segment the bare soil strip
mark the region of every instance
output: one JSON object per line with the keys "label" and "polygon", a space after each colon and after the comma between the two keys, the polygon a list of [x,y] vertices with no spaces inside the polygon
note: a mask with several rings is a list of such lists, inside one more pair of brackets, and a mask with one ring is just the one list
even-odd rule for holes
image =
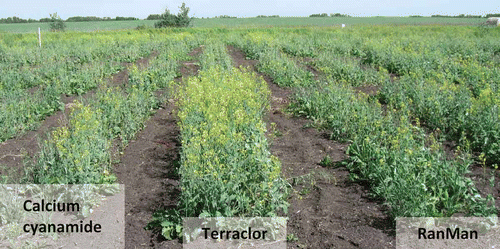
{"label": "bare soil strip", "polygon": [[137,134],[136,138],[124,150],[119,162],[115,167],[114,172],[118,178],[118,182],[125,185],[125,225],[125,242],[126,248],[143,248],[155,246],[161,240],[158,235],[143,229],[152,218],[152,214],[158,209],[168,207],[175,207],[179,190],[177,189],[178,178],[175,174],[179,157],[180,143],[178,139],[179,135],[179,130],[176,124],[177,120],[173,112],[173,107],[170,103],[166,108],[158,110],[145,124],[145,128]]}
{"label": "bare soil strip", "polygon": [[[153,213],[159,209],[176,208],[180,191],[179,186],[179,177],[176,173],[178,166],[181,144],[179,140],[180,131],[177,125],[178,119],[175,114],[173,101],[167,101],[145,124],[145,128],[141,131],[137,135],[124,150],[119,163],[115,165],[115,173],[120,183],[125,185],[125,225],[125,248],[132,248],[183,248],[179,240],[165,241],[161,235],[145,230],[144,227],[151,221]],[[181,77],[174,79],[179,81],[198,72],[197,60],[181,62]],[[187,55],[197,57],[202,51],[201,46]]]}
{"label": "bare soil strip", "polygon": [[[279,134],[273,140],[270,147],[272,154],[280,158],[285,176],[289,179],[296,179],[294,189],[297,193],[291,196],[288,217],[288,233],[289,237],[288,248],[395,248],[395,234],[394,227],[390,219],[384,212],[384,207],[378,202],[369,198],[369,192],[368,187],[350,181],[348,171],[344,168],[325,168],[319,164],[324,157],[328,155],[333,162],[340,162],[346,158],[345,151],[348,145],[335,142],[328,139],[326,135],[312,128],[303,128],[310,121],[286,114],[283,109],[287,106],[292,90],[278,87],[268,76],[263,76],[272,92],[271,105],[271,111],[267,118],[269,128],[273,122],[277,125],[275,131],[270,130],[269,133]],[[252,68],[257,64],[257,60],[246,60],[246,55],[240,50],[228,45],[228,50],[232,57],[237,68],[241,65]]]}
{"label": "bare soil strip", "polygon": [[[48,132],[67,123],[67,115],[71,106],[73,101],[80,98],[85,99],[91,98],[97,91],[94,89],[80,96],[63,94],[61,97],[61,101],[65,104],[65,110],[56,112],[42,121],[37,129],[28,132],[18,137],[10,139],[0,143],[0,176],[2,175],[16,179],[17,176],[22,174],[24,166],[23,160],[25,156],[34,157],[39,150],[38,145],[38,139],[45,139]],[[128,71],[127,67],[133,64],[133,63],[123,63],[124,69],[111,77],[105,80],[105,84],[120,86],[125,86],[128,82]],[[138,67],[147,67],[149,60],[156,56],[158,52],[152,52],[150,56],[137,60],[135,63]]]}

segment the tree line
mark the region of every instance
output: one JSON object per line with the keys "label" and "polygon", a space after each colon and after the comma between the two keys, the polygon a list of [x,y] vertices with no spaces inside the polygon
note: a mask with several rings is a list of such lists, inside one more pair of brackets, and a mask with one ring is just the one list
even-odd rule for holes
{"label": "tree line", "polygon": [[[118,16],[114,18],[107,17],[99,18],[101,17],[89,16],[76,16],[72,17],[70,17],[64,21],[67,22],[79,22],[100,21],[122,21],[139,20],[139,18],[131,17],[122,17]],[[13,23],[25,23],[48,22],[52,22],[52,18],[42,18],[38,20],[29,18],[30,19],[24,19],[14,16],[12,17],[2,18],[0,19],[0,23],[4,23],[8,24]]]}
{"label": "tree line", "polygon": [[131,17],[122,17],[118,16],[114,18],[107,17],[99,18],[101,17],[89,16],[84,17],[80,16],[76,16],[74,17],[70,17],[65,21],[68,22],[79,22],[98,21],[122,21],[139,20],[139,18]]}
{"label": "tree line", "polygon": [[[163,20],[161,23],[155,26],[188,26],[191,18],[186,17],[189,10],[184,4],[180,7],[180,11],[178,15],[171,14],[167,8],[164,14],[150,14],[145,20]],[[139,18],[131,17],[122,17],[118,16],[114,18],[109,17],[83,16],[74,16],[61,21],[66,22],[79,22],[102,21],[124,21],[139,20]],[[14,16],[12,17],[0,18],[0,23],[24,23],[47,22],[54,22],[53,18],[42,18],[38,20],[30,18],[28,19],[24,19]],[[454,16],[450,15],[431,15],[431,17],[460,18],[479,18],[500,17],[500,13],[490,13],[492,14],[480,15],[468,15],[462,14]],[[339,13],[330,13],[330,16],[326,13],[322,13],[320,14],[312,14],[308,17],[352,17],[348,15]],[[258,15],[257,18],[279,18],[279,15]],[[221,15],[214,18],[237,18],[237,17],[225,15]],[[417,15],[411,15],[408,17],[416,18],[425,16]]]}
{"label": "tree line", "polygon": [[[345,14],[337,13],[332,13],[331,12],[330,17],[352,17],[350,16]],[[308,17],[326,17],[330,16],[326,13],[323,13],[319,14],[312,14]]]}
{"label": "tree line", "polygon": [[431,15],[431,17],[437,17],[454,18],[481,18],[484,16],[480,15],[470,15],[460,14],[455,16],[447,15]]}
{"label": "tree line", "polygon": [[[461,14],[453,16],[454,15],[431,15],[431,17],[457,18],[485,18],[496,17],[500,17],[500,13],[495,13],[493,14],[479,15],[469,15]],[[408,17],[423,17],[425,16],[417,15],[412,15]]]}

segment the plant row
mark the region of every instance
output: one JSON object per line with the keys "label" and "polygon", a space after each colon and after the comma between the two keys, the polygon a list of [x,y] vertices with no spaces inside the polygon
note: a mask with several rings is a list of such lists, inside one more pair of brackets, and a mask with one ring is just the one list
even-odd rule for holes
{"label": "plant row", "polygon": [[[378,97],[381,103],[397,106],[401,102],[406,103],[413,116],[418,118],[426,129],[443,133],[443,138],[464,147],[468,146],[489,164],[494,166],[500,163],[500,143],[499,108],[500,98],[499,94],[500,70],[500,44],[496,38],[499,30],[476,27],[385,27],[381,26],[369,30],[365,28],[342,30],[305,30],[306,34],[287,32],[276,34],[271,30],[266,33],[256,31],[245,35],[250,42],[247,53],[256,54],[266,49],[260,49],[254,44],[262,44],[282,50],[293,56],[311,57],[308,63],[324,74],[327,78],[339,83],[347,83],[354,87],[367,84],[382,86]],[[388,80],[388,73],[398,77],[396,82]],[[313,52],[300,53],[303,47],[309,47]],[[285,77],[276,77],[278,83]],[[273,76],[272,69],[265,72]]]}
{"label": "plant row", "polygon": [[[3,72],[0,77],[0,109],[2,109],[0,116],[1,131],[0,140],[1,141],[23,134],[26,130],[34,129],[45,117],[50,115],[56,111],[64,108],[61,98],[62,94],[72,95],[73,94],[81,94],[93,89],[102,84],[104,79],[123,67],[117,61],[111,60],[106,61],[93,61],[82,64],[77,64],[67,61],[48,66],[35,69],[26,68],[22,69],[13,69]],[[157,41],[149,41],[122,48],[116,56],[123,61],[135,60],[143,56],[147,56],[161,44]],[[134,53],[130,53],[129,48],[133,48]],[[102,42],[101,46],[110,47]],[[25,90],[31,87],[30,91]],[[145,49],[150,49],[147,53]],[[98,58],[105,59],[103,56]],[[78,49],[84,49],[82,46]],[[113,54],[109,54],[105,56],[110,56]]]}
{"label": "plant row", "polygon": [[325,87],[302,89],[296,97],[295,112],[313,119],[319,127],[331,131],[332,139],[350,142],[347,153],[350,157],[346,164],[351,173],[351,178],[357,180],[365,180],[369,182],[375,195],[382,198],[390,208],[390,214],[394,217],[446,217],[458,212],[462,212],[477,216],[485,216],[496,214],[493,197],[490,195],[486,197],[479,195],[472,181],[465,176],[472,161],[467,153],[467,149],[456,151],[456,159],[448,160],[441,145],[433,135],[427,135],[419,123],[412,124],[413,116],[404,103],[400,103],[399,110],[390,109],[384,114],[380,104],[363,94],[357,94],[348,87],[332,83]]}
{"label": "plant row", "polygon": [[[231,67],[229,69],[230,59],[221,43],[210,42],[205,45],[204,52],[200,59],[202,70],[199,75],[185,80],[179,95],[179,121],[182,143],[180,174],[181,193],[178,210],[166,210],[156,213],[153,220],[148,227],[161,226],[163,234],[168,240],[181,235],[181,217],[217,217],[256,216],[275,217],[280,210],[287,212],[287,192],[286,181],[281,178],[281,165],[279,160],[270,154],[266,137],[266,125],[262,119],[268,108],[269,91],[264,80],[249,72]],[[216,60],[214,56],[220,56]]]}
{"label": "plant row", "polygon": [[[332,77],[328,80],[315,83],[301,76],[301,84],[294,83],[294,75],[285,75],[288,81],[277,83],[286,86],[307,86],[294,88],[299,92],[294,109],[297,114],[313,119],[318,127],[331,131],[333,139],[350,142],[348,153],[350,157],[348,165],[354,179],[368,180],[372,186],[374,193],[385,200],[393,216],[449,216],[457,212],[466,212],[476,215],[489,215],[496,212],[490,196],[486,198],[479,196],[471,180],[464,176],[471,162],[467,154],[467,148],[457,151],[457,160],[447,160],[436,138],[425,133],[408,106],[401,101],[396,105],[389,105],[385,115],[379,103],[364,94],[355,94],[351,88],[354,81],[342,80],[349,77],[349,71],[340,70],[336,72],[339,77]],[[267,53],[277,53],[279,46],[267,35],[247,33],[245,41],[236,42],[246,51],[260,59]],[[288,58],[288,62],[281,63],[262,61],[258,63],[271,65],[269,69],[257,66],[260,71],[268,73],[273,78],[279,76],[272,71],[279,71],[286,74],[295,72],[281,65],[294,62]],[[327,60],[322,58],[316,62],[323,63]],[[385,78],[383,82],[388,85],[389,81]],[[416,119],[417,125],[412,124]]]}
{"label": "plant row", "polygon": [[186,56],[188,48],[183,42],[173,40],[158,48],[159,54],[156,59],[152,60],[147,68],[141,69],[134,66],[130,68],[128,85],[122,88],[102,85],[93,98],[86,101],[74,101],[67,123],[51,132],[49,138],[41,143],[39,155],[29,162],[26,176],[24,181],[39,184],[98,184],[114,182],[116,179],[112,173],[111,166],[110,149],[113,139],[119,138],[124,146],[142,127],[143,123],[159,105],[159,101],[155,96],[155,91],[162,87],[166,87],[178,74],[178,61]]}
{"label": "plant row", "polygon": [[278,159],[270,155],[265,135],[266,126],[262,118],[267,109],[269,91],[264,81],[247,72],[242,72],[237,69],[223,70],[216,66],[201,72],[199,77],[190,78],[181,92],[179,117],[182,141],[181,166],[180,170],[182,191],[181,200],[181,207],[185,217],[210,216],[223,216],[228,217],[245,215],[252,216],[275,216],[278,208],[286,209],[285,186],[281,176],[281,165]]}

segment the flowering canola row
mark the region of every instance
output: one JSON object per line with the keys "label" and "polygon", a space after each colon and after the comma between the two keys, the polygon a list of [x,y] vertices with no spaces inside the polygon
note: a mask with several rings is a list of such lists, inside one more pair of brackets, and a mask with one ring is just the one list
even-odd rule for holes
{"label": "flowering canola row", "polygon": [[276,212],[279,208],[287,210],[285,181],[281,177],[281,166],[279,160],[270,154],[265,134],[266,126],[261,118],[268,109],[269,91],[265,82],[253,74],[234,68],[225,71],[216,65],[201,72],[199,76],[189,78],[180,92],[179,113],[182,142],[181,165],[180,169],[182,193],[181,202],[184,217],[209,216],[276,216]]}

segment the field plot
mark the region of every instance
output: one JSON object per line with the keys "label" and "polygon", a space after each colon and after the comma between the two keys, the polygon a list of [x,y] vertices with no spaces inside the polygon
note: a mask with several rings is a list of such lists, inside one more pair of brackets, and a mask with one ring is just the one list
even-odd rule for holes
{"label": "field plot", "polygon": [[[321,26],[325,27],[332,26],[340,27],[342,24],[358,26],[361,25],[480,25],[486,22],[487,18],[460,18],[426,17],[415,18],[407,17],[305,17],[295,17],[263,18],[249,17],[247,18],[196,18],[192,20],[192,27],[197,28],[239,28],[243,27],[256,28],[276,27],[315,26]],[[132,29],[142,26],[153,28],[156,20],[135,20],[133,21],[104,21],[82,22],[66,22],[67,30],[88,32],[97,31]],[[17,24],[0,24],[0,31],[20,33],[36,33],[39,26],[44,33],[49,31],[49,23],[19,23]]]}
{"label": "field plot", "polygon": [[[114,31],[91,33],[72,32],[49,34],[41,49],[32,35],[3,34],[0,43],[0,151],[1,179],[5,182],[48,184],[57,183],[123,183],[126,188],[126,248],[157,247],[181,248],[182,217],[288,216],[288,248],[395,248],[394,218],[401,217],[497,216],[500,203],[499,171],[500,157],[500,32],[499,28],[433,25],[429,26],[361,26],[349,28],[326,28],[178,29]],[[0,220],[3,225],[15,221]]]}

